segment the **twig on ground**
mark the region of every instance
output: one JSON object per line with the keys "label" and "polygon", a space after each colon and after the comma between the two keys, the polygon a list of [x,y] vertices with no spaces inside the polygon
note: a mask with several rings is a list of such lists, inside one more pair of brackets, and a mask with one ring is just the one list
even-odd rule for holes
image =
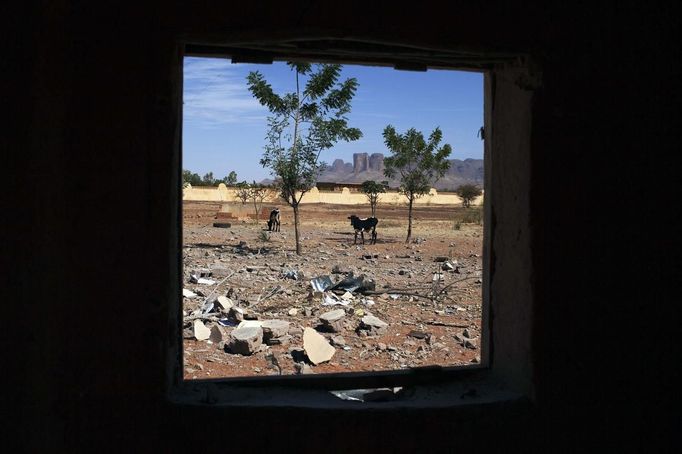
{"label": "twig on ground", "polygon": [[469,324],[465,325],[448,323],[439,321],[422,321],[419,323],[421,323],[434,326],[441,326],[459,328],[469,328],[470,326]]}
{"label": "twig on ground", "polygon": [[205,304],[215,292],[218,288],[221,285],[228,279],[234,275],[235,273],[236,272],[232,272],[231,274],[227,276],[221,281],[216,285],[209,295],[205,298],[204,303]]}
{"label": "twig on ground", "polygon": [[183,318],[183,323],[191,322],[192,321],[197,320],[197,319],[210,321],[214,322],[218,322],[219,318],[215,316],[211,315],[203,314],[198,314],[196,315],[190,315]]}

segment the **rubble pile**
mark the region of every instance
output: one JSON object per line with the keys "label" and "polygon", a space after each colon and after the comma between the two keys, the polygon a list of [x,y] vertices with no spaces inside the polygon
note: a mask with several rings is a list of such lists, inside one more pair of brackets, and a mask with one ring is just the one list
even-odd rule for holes
{"label": "rubble pile", "polygon": [[410,244],[392,243],[360,246],[351,244],[353,239],[336,232],[317,232],[315,237],[304,237],[307,253],[297,257],[288,246],[293,240],[283,229],[259,242],[256,227],[234,225],[230,228],[197,227],[187,230],[183,251],[184,269],[183,283],[184,355],[186,378],[257,375],[300,374],[384,370],[434,365],[451,366],[480,362],[481,258],[470,249],[455,255],[444,240],[418,238]]}

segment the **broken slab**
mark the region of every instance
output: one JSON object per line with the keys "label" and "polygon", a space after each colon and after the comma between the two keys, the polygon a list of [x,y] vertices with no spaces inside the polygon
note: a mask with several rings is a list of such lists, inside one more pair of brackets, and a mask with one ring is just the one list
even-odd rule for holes
{"label": "broken slab", "polygon": [[230,339],[229,348],[233,353],[245,355],[250,355],[258,351],[262,344],[263,331],[261,327],[250,326],[250,327],[237,328],[231,332]]}
{"label": "broken slab", "polygon": [[183,297],[190,298],[194,298],[198,295],[197,294],[188,289],[183,288],[182,292],[183,296]]}
{"label": "broken slab", "polygon": [[209,339],[211,332],[204,324],[202,321],[197,319],[198,320],[194,320],[193,326],[193,330],[194,336],[197,340],[205,340]]}
{"label": "broken slab", "polygon": [[343,309],[339,309],[327,312],[326,312],[319,316],[320,320],[325,327],[333,332],[339,332],[343,331],[343,321],[345,317],[346,313]]}
{"label": "broken slab", "polygon": [[237,329],[241,328],[250,327],[262,327],[262,321],[254,320],[243,320],[237,325]]}
{"label": "broken slab", "polygon": [[234,302],[229,298],[221,295],[216,300],[217,305],[221,307],[223,311],[227,312],[228,311],[234,306]]}
{"label": "broken slab", "polygon": [[342,347],[346,345],[346,343],[345,339],[341,336],[340,335],[336,335],[331,338],[332,345],[338,346]]}
{"label": "broken slab", "polygon": [[234,306],[229,309],[228,317],[236,321],[240,322],[244,320],[245,311],[237,306]]}
{"label": "broken slab", "polygon": [[[282,344],[287,343],[291,337],[288,333],[290,326],[289,322],[282,320],[274,319],[272,320],[266,320],[261,322],[262,324],[264,342],[269,345]],[[288,339],[284,337],[289,336]]]}
{"label": "broken slab", "polygon": [[371,336],[381,335],[385,333],[389,324],[383,321],[372,315],[367,315],[361,318],[361,323],[358,329],[360,334]]}
{"label": "broken slab", "polygon": [[209,340],[217,345],[226,339],[226,334],[221,326],[217,325],[215,325],[211,328],[210,333]]}
{"label": "broken slab", "polygon": [[327,341],[324,336],[323,336],[313,329],[309,327],[306,327],[303,336],[303,343],[305,352],[311,362],[316,365],[328,361],[333,357],[335,350]]}

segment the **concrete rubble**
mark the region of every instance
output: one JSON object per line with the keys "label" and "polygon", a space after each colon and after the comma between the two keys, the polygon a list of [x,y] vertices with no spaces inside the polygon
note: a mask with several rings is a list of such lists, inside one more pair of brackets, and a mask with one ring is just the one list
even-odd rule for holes
{"label": "concrete rubble", "polygon": [[304,331],[303,338],[303,344],[305,352],[310,362],[316,365],[331,360],[335,353],[335,348],[330,345],[324,336],[320,334],[312,328],[307,327]]}
{"label": "concrete rubble", "polygon": [[338,309],[332,311],[326,312],[319,317],[321,322],[328,331],[338,333],[344,331],[343,322],[345,318],[346,314],[343,309]]}
{"label": "concrete rubble", "polygon": [[[193,378],[201,362],[207,372],[214,366],[224,376],[330,373],[347,371],[401,369],[435,364],[450,365],[473,364],[480,360],[480,329],[481,259],[468,254],[446,249],[450,243],[429,238],[406,244],[399,240],[386,249],[378,249],[379,245],[354,245],[342,236],[337,240],[304,242],[309,249],[301,258],[276,244],[285,236],[272,234],[270,241],[259,241],[256,236],[242,240],[245,227],[233,224],[232,229],[197,229],[188,243],[215,244],[215,247],[184,247],[183,252],[185,286],[182,290],[184,323],[184,352],[190,360]],[[427,295],[433,287],[454,284],[435,304]],[[211,239],[217,230],[226,238]],[[332,231],[318,234],[336,238]],[[453,281],[468,278],[460,284]]]}
{"label": "concrete rubble", "polygon": [[385,322],[372,315],[367,315],[362,317],[360,326],[358,328],[358,334],[366,336],[377,336],[381,335],[385,333],[389,325]]}
{"label": "concrete rubble", "polygon": [[230,333],[229,350],[235,353],[243,355],[249,355],[253,354],[259,350],[262,344],[263,334],[263,330],[261,327],[251,326],[238,328]]}
{"label": "concrete rubble", "polygon": [[283,320],[273,319],[275,320],[265,320],[262,322],[263,336],[264,342],[269,345],[273,345],[286,344],[290,341],[291,337],[289,334],[290,323]]}
{"label": "concrete rubble", "polygon": [[209,339],[211,332],[211,330],[205,326],[201,320],[195,320],[193,325],[194,331],[194,337],[200,341]]}

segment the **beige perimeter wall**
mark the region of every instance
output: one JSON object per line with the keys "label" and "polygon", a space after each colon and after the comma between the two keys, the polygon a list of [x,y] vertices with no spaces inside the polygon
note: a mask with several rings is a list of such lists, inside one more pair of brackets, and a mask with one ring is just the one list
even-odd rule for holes
{"label": "beige perimeter wall", "polygon": [[[352,192],[344,186],[341,191],[319,191],[316,187],[306,193],[301,201],[302,204],[313,203],[339,204],[346,205],[363,205],[368,204],[366,196],[360,192]],[[227,187],[222,183],[217,187],[195,187],[189,186],[183,190],[183,200],[190,201],[237,202],[236,189]],[[461,205],[462,201],[458,196],[452,193],[438,193],[433,187],[429,194],[416,200],[415,205]],[[396,191],[391,191],[380,195],[379,203],[395,205],[407,205],[407,198]],[[271,192],[265,202],[282,202],[275,190]],[[483,202],[483,196],[479,196],[472,204],[479,205]]]}

